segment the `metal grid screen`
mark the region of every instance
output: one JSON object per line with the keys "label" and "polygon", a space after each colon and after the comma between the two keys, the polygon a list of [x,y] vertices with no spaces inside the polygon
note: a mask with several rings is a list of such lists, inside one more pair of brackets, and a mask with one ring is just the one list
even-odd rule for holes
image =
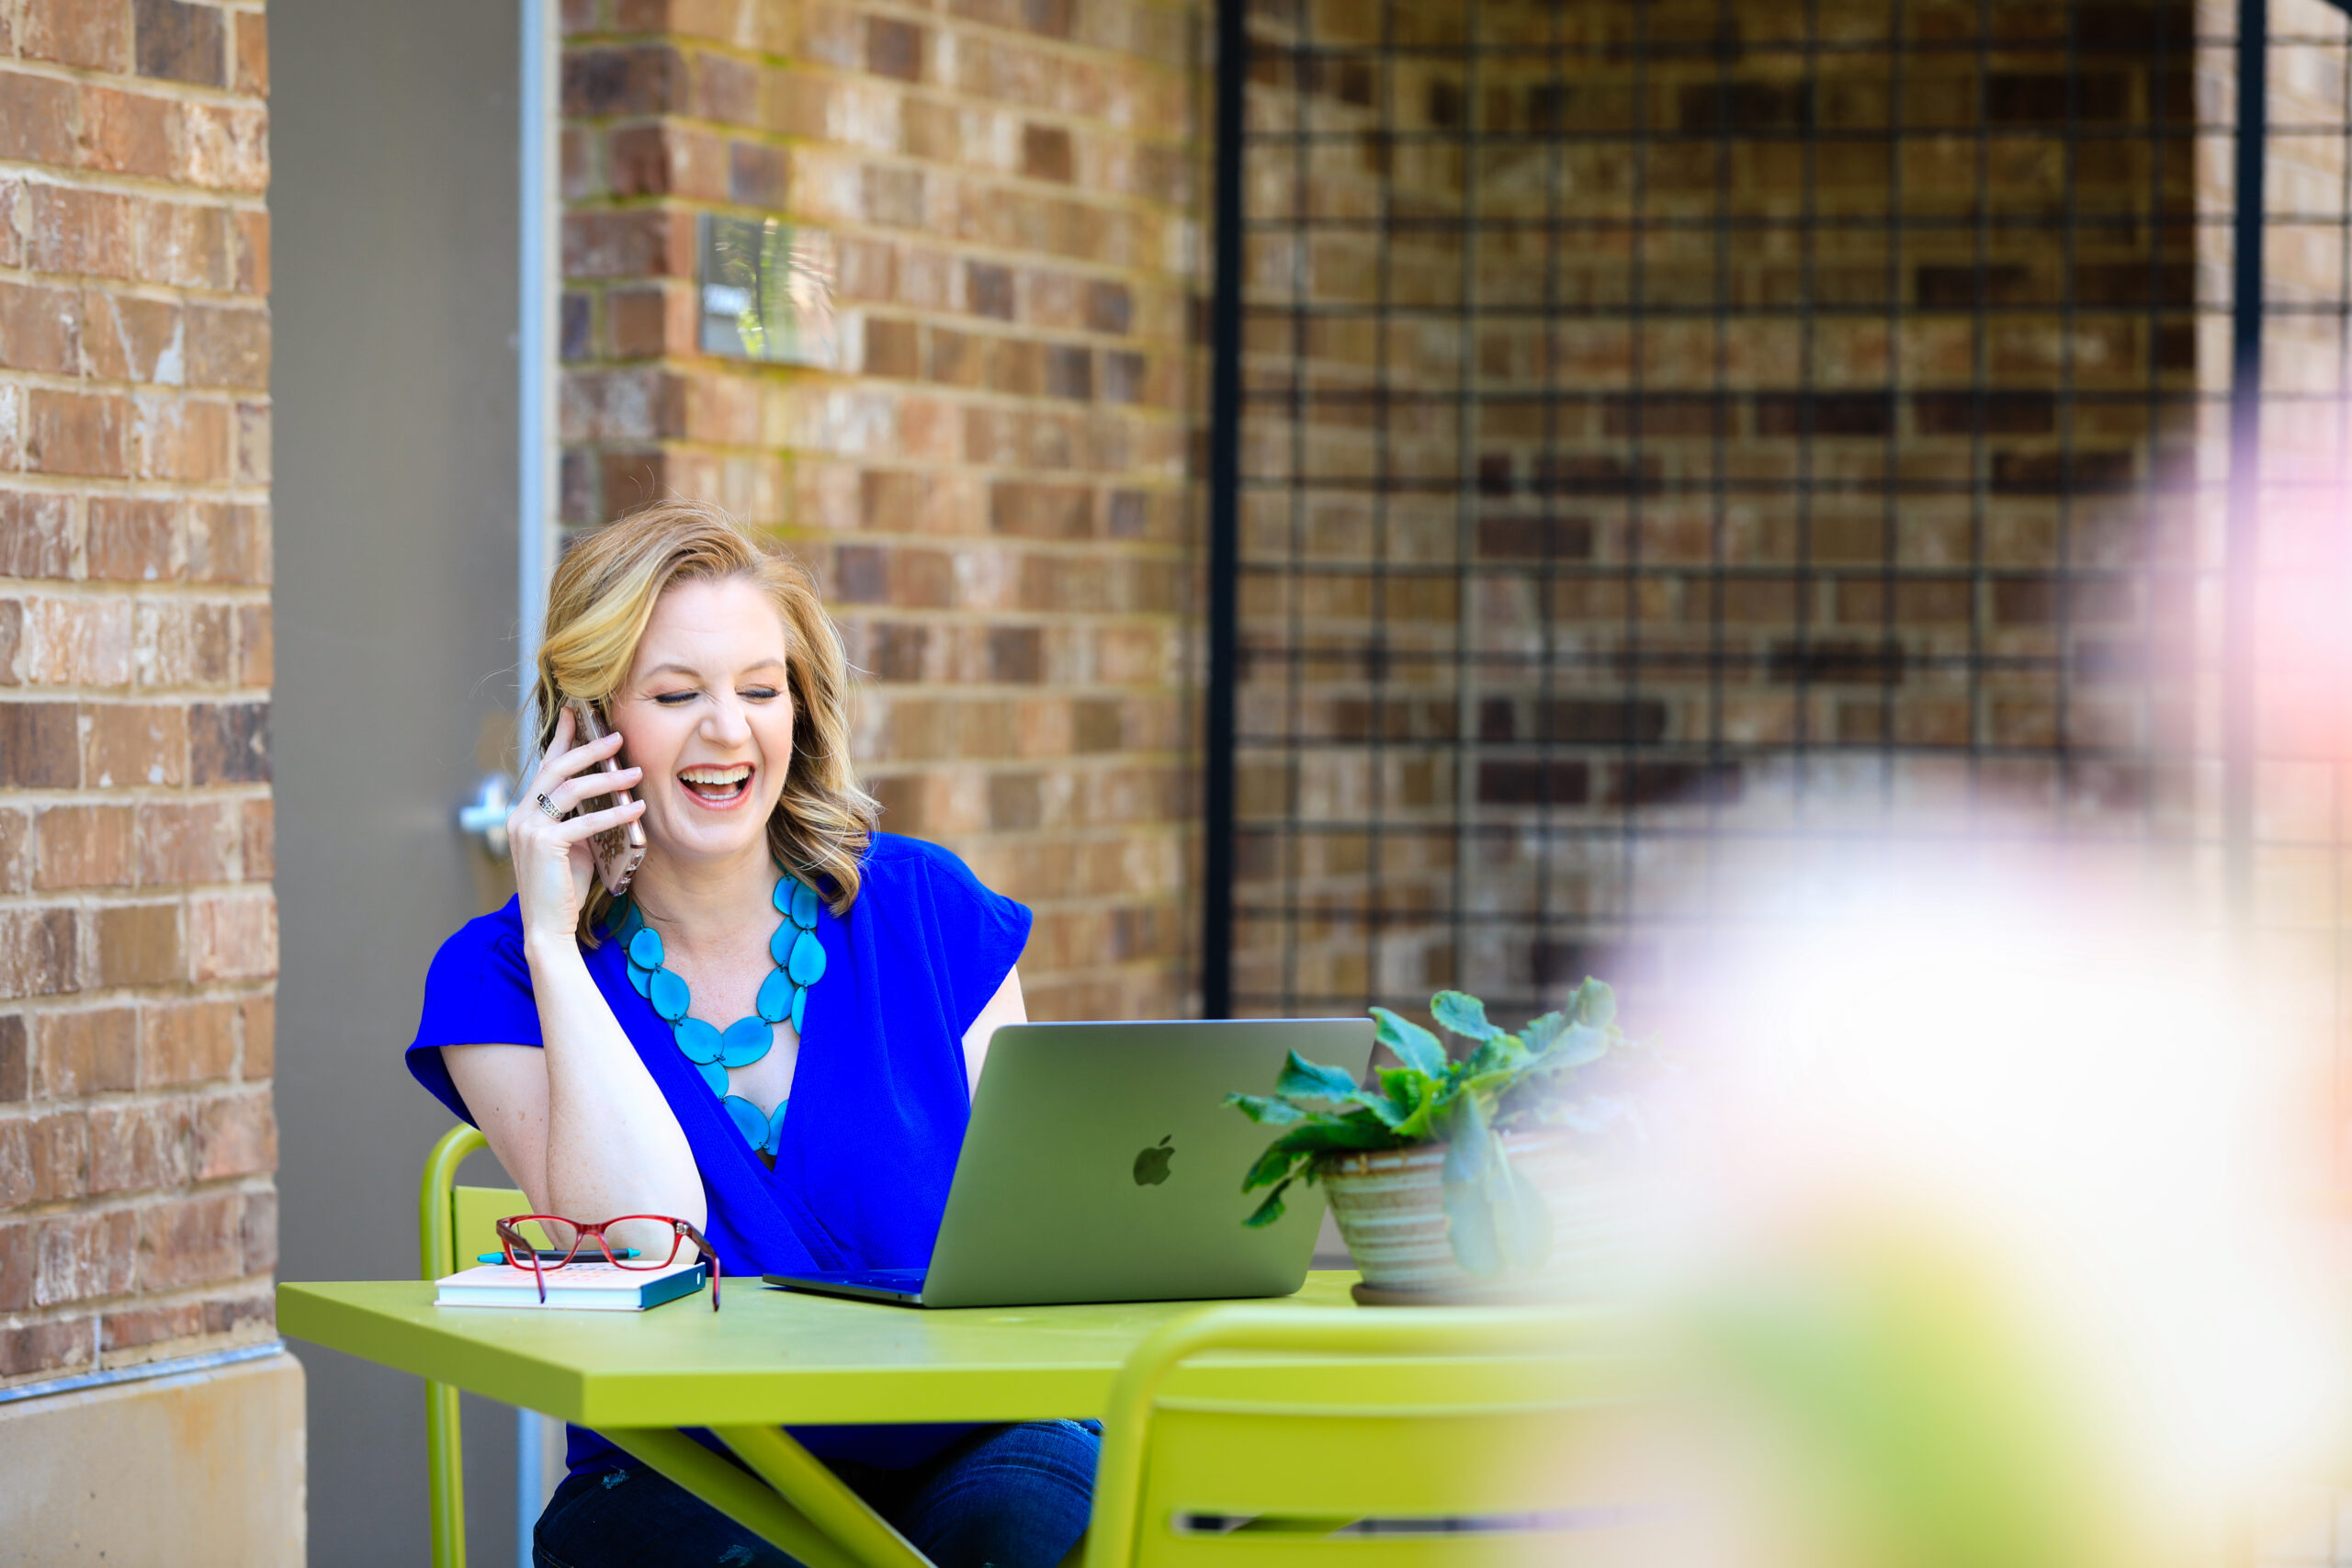
{"label": "metal grid screen", "polygon": [[[1257,0],[1242,23],[1237,394],[1229,424],[1232,857],[1224,1004],[1239,1016],[1415,1010],[1448,984],[1524,1017],[1600,963],[1632,987],[1671,984],[1680,932],[1707,919],[1713,868],[1728,845],[1842,831],[1928,799],[2013,835],[2141,840],[2177,859],[2200,900],[2291,932],[2331,977],[2312,998],[2340,1039],[2344,682],[2301,679],[2340,651],[2352,253],[2352,51],[2342,13],[2318,0],[2271,6],[2256,232],[2239,224],[2235,6],[1702,0],[1689,4]],[[2260,434],[2232,367],[2261,339]],[[2258,298],[2233,284],[2248,238],[2262,248]]]}

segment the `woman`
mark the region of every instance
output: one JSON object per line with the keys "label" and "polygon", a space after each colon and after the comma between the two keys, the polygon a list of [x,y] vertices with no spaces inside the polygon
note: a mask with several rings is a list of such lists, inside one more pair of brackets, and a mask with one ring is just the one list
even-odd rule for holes
{"label": "woman", "polygon": [[[948,852],[880,832],[849,761],[842,648],[806,577],[713,507],[671,502],[610,525],[566,553],[553,581],[535,687],[543,757],[507,824],[518,896],[453,935],[434,961],[409,1069],[454,1111],[478,1125],[537,1212],[588,1222],[635,1213],[682,1218],[707,1235],[729,1274],[921,1266],[928,1260],[989,1033],[1025,1016],[1015,963],[1029,933],[1030,911],[986,888]],[[942,1568],[1053,1568],[1085,1529],[1099,1428],[1051,1421],[1010,1427],[804,1427],[796,1432]],[[791,1560],[588,1431],[573,1429],[568,1476],[537,1525],[541,1565],[784,1563]],[[634,823],[643,829],[644,861],[617,904],[596,878],[590,837]],[[588,702],[612,734],[582,744],[567,702]],[[671,1226],[649,1226],[613,1244],[670,1248]]]}

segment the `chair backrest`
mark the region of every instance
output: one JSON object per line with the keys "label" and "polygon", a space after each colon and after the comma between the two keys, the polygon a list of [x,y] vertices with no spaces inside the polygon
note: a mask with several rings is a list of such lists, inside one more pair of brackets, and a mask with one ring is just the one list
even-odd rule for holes
{"label": "chair backrest", "polygon": [[1108,1413],[1085,1568],[1256,1568],[1262,1559],[1384,1568],[1559,1560],[1594,1562],[1651,1557],[1678,1511],[1657,1466],[1662,1411],[1649,1359],[1625,1348],[1616,1325],[1591,1314],[1463,1309],[1320,1310],[1238,1306],[1214,1308],[1164,1328],[1138,1348],[1120,1375]]}
{"label": "chair backrest", "polygon": [[[462,1124],[443,1136],[431,1151],[424,1169],[419,1202],[421,1278],[429,1281],[471,1265],[478,1255],[499,1247],[495,1219],[531,1210],[526,1197],[518,1190],[457,1186],[455,1178],[466,1156],[488,1145],[481,1131]],[[429,1381],[427,1415],[428,1481],[433,1568],[465,1568],[462,1441],[456,1387]]]}

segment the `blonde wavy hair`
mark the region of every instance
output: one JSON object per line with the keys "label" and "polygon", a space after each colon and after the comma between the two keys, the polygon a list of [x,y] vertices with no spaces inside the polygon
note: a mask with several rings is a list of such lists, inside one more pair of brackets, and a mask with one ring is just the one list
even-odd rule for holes
{"label": "blonde wavy hair", "polygon": [[[769,846],[781,865],[810,881],[838,916],[848,909],[860,889],[860,863],[878,817],[877,803],[859,787],[850,756],[847,711],[848,663],[841,637],[807,573],[715,505],[691,501],[660,502],[586,536],[564,553],[551,581],[534,689],[537,748],[542,757],[550,746],[564,702],[582,698],[609,716],[611,699],[626,680],[657,602],[665,590],[681,581],[743,580],[766,592],[787,630],[786,680],[794,705],[792,755],[781,796],[766,825]],[[592,946],[613,900],[594,880],[579,922],[582,940]]]}

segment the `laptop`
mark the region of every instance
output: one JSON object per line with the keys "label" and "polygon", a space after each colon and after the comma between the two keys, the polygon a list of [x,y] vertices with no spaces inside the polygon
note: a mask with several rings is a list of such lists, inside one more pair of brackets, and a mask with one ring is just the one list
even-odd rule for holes
{"label": "laptop", "polygon": [[1248,1170],[1278,1132],[1222,1103],[1227,1092],[1270,1093],[1288,1052],[1361,1075],[1370,1060],[1374,1028],[1369,1019],[1019,1024],[1001,1027],[992,1036],[929,1268],[763,1276],[768,1284],[929,1308],[1280,1296],[1303,1285],[1324,1211],[1320,1189],[1294,1184],[1282,1220],[1254,1231],[1242,1224],[1264,1196],[1240,1190]]}

